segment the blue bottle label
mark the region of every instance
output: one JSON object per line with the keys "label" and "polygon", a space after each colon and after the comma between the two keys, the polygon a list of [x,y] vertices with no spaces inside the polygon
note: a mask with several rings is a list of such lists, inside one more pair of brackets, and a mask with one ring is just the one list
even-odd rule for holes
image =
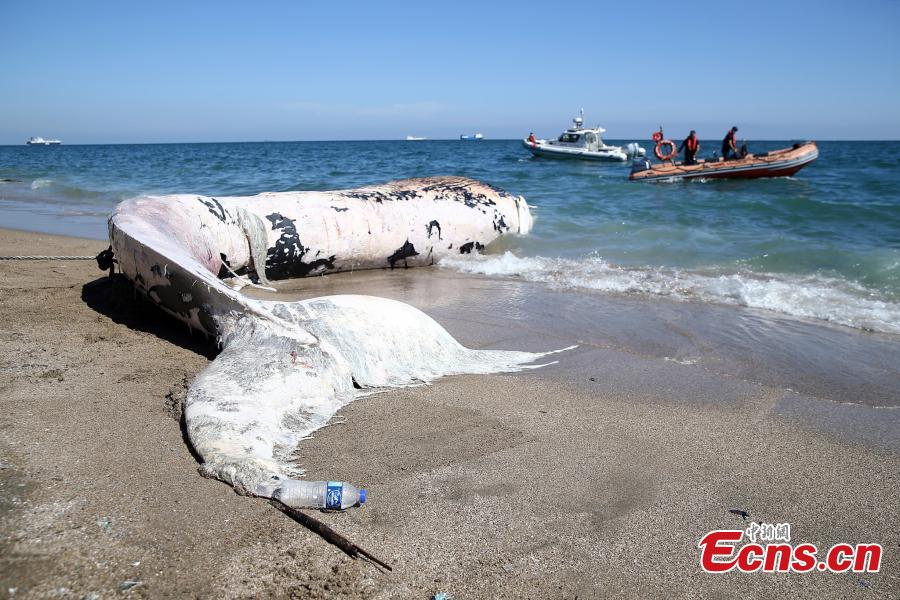
{"label": "blue bottle label", "polygon": [[341,510],[342,498],[342,483],[340,482],[329,481],[327,485],[325,501],[325,508],[331,510]]}

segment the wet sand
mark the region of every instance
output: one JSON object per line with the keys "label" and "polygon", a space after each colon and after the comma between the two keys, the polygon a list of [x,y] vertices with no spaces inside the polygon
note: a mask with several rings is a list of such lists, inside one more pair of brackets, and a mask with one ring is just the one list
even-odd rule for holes
{"label": "wet sand", "polygon": [[[426,311],[468,346],[536,350],[581,344],[546,368],[515,375],[449,377],[425,387],[394,390],[359,400],[341,411],[344,421],[321,430],[297,450],[310,478],[339,478],[367,486],[370,500],[362,509],[315,515],[395,567],[391,574],[353,560],[260,500],[238,496],[226,484],[202,478],[180,427],[180,402],[186,386],[216,353],[216,347],[137,298],[126,283],[107,280],[93,262],[0,262],[0,399],[3,418],[0,433],[0,590],[15,597],[129,596],[426,598],[443,591],[455,598],[730,597],[896,597],[900,592],[900,505],[899,339],[737,309],[546,290],[538,285],[461,276],[441,269],[358,273],[291,282],[278,297],[309,297],[332,293],[367,293],[402,299]],[[880,542],[886,549],[879,574],[709,575],[699,570],[698,538],[713,528],[743,528],[747,523],[728,509],[745,510],[753,521],[790,522],[795,543]],[[0,254],[94,254],[106,246],[99,242],[0,230]]]}

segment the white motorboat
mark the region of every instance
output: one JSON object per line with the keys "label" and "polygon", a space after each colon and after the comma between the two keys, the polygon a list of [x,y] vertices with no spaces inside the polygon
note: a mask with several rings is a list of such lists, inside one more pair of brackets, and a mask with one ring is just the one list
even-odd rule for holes
{"label": "white motorboat", "polygon": [[40,137],[30,137],[26,142],[27,145],[60,145],[62,141],[54,139],[45,140],[44,138]]}
{"label": "white motorboat", "polygon": [[583,108],[580,116],[573,119],[573,126],[568,129],[555,140],[536,139],[532,134],[521,142],[534,156],[557,158],[625,162],[631,157],[640,157],[646,154],[646,150],[634,142],[624,147],[607,145],[602,138],[602,134],[607,131],[599,126],[592,128],[583,126]]}
{"label": "white motorboat", "polygon": [[428,138],[415,136],[407,135],[406,137],[406,141],[423,141],[427,139]]}

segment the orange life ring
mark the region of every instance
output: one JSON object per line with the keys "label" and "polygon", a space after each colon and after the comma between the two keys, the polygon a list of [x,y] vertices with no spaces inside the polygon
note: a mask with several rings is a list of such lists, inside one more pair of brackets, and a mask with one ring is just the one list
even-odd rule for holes
{"label": "orange life ring", "polygon": [[[670,140],[660,140],[656,142],[655,150],[655,154],[658,159],[665,162],[671,160],[677,153],[677,148],[675,143]],[[660,148],[665,145],[670,146],[670,151],[664,154]]]}
{"label": "orange life ring", "polygon": [[652,134],[652,140],[655,142],[659,142],[663,140],[663,135],[661,131],[657,131]]}

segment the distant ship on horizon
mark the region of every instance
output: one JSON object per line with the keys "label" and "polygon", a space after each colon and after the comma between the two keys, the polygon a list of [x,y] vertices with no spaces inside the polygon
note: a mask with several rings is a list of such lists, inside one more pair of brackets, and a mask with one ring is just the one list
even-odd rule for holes
{"label": "distant ship on horizon", "polygon": [[474,135],[462,134],[460,136],[460,140],[472,141],[479,140],[483,140],[483,133],[475,133]]}
{"label": "distant ship on horizon", "polygon": [[31,137],[26,141],[26,145],[60,145],[62,141],[55,139],[51,139],[45,140],[44,138],[37,136],[39,137]]}
{"label": "distant ship on horizon", "polygon": [[405,139],[407,140],[405,141],[423,141],[427,139],[426,137],[422,137],[407,135]]}

